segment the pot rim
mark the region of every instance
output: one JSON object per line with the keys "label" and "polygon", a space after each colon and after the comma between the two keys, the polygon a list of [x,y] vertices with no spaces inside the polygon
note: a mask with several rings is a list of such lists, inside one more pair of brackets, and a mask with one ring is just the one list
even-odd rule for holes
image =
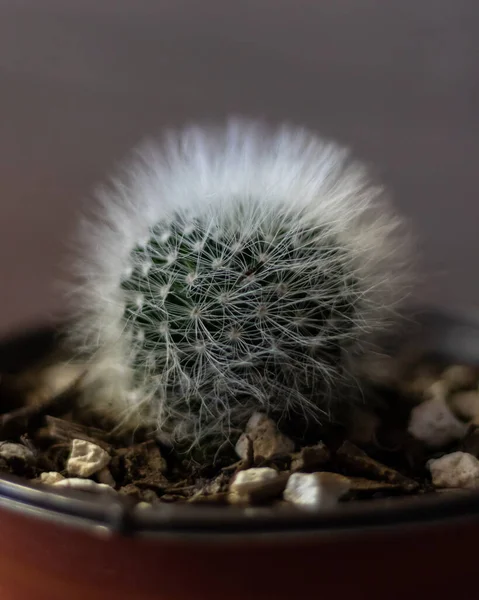
{"label": "pot rim", "polygon": [[[257,535],[328,534],[410,526],[419,527],[449,524],[457,520],[479,518],[479,490],[399,498],[359,501],[341,504],[333,510],[319,513],[299,510],[293,507],[279,510],[258,507],[204,506],[169,504],[153,507],[142,504],[136,505],[126,497],[81,492],[48,490],[43,486],[8,475],[0,475],[0,510],[20,514],[26,517],[95,533],[110,533],[151,538],[180,537],[251,537]],[[410,323],[420,324],[407,339],[413,347],[419,343],[426,354],[432,352],[436,356],[468,363],[479,363],[479,316],[475,314],[460,317],[453,312],[434,309],[415,309]],[[27,359],[32,361],[41,355],[41,349],[52,345],[55,335],[51,327],[29,331],[21,336],[12,336],[0,345],[0,367],[12,369],[24,358],[22,350],[33,346]]]}
{"label": "pot rim", "polygon": [[279,511],[258,507],[243,508],[227,506],[197,507],[191,505],[169,504],[156,507],[136,505],[120,497],[66,491],[52,492],[13,476],[1,476],[0,481],[0,510],[21,514],[25,517],[102,535],[113,534],[153,539],[168,538],[206,538],[211,541],[216,538],[270,536],[278,537],[313,534],[319,536],[344,533],[351,534],[374,530],[433,527],[468,520],[479,520],[479,491],[470,491],[445,493],[434,495],[359,501],[341,504],[333,510],[316,513],[292,508]]}

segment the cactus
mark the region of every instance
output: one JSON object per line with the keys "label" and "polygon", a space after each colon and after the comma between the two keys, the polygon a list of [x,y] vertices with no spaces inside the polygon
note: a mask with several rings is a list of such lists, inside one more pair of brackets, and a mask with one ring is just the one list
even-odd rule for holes
{"label": "cactus", "polygon": [[176,441],[197,444],[212,436],[225,440],[244,425],[253,412],[258,409],[279,417],[301,415],[312,421],[328,420],[343,401],[356,395],[344,391],[354,387],[354,358],[388,319],[404,291],[403,244],[398,241],[401,221],[392,213],[382,188],[371,182],[367,169],[343,148],[298,128],[284,126],[272,131],[260,123],[231,120],[223,127],[193,127],[141,145],[108,187],[99,191],[101,218],[84,223],[77,273],[81,277],[69,339],[73,347],[89,362],[84,394],[87,404],[123,427],[149,426],[173,436]]}

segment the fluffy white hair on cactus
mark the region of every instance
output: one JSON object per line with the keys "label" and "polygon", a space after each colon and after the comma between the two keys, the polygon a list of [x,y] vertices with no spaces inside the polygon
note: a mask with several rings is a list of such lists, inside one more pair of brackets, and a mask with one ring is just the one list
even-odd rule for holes
{"label": "fluffy white hair on cactus", "polygon": [[260,410],[279,418],[300,415],[310,421],[327,421],[343,401],[353,402],[354,393],[344,391],[355,388],[354,357],[365,349],[373,334],[389,320],[404,292],[402,221],[394,213],[381,186],[372,182],[367,167],[350,156],[348,150],[303,129],[285,125],[273,130],[260,122],[231,119],[222,125],[192,126],[140,145],[108,185],[97,192],[100,215],[83,223],[76,272],[82,282],[75,292],[75,308],[68,340],[89,365],[83,395],[87,405],[123,428],[153,427],[181,443],[199,444],[211,436],[224,440],[242,428],[253,412]]}

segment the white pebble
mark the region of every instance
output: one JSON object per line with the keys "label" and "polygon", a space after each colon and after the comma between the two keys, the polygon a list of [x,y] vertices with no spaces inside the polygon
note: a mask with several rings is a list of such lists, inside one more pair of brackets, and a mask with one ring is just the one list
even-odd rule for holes
{"label": "white pebble", "polygon": [[469,426],[457,419],[448,406],[443,396],[437,396],[423,402],[411,410],[408,431],[412,436],[421,441],[431,448],[441,448],[456,440],[463,438],[466,434]]}
{"label": "white pebble", "polygon": [[323,510],[333,508],[337,504],[339,499],[343,496],[350,490],[351,484],[347,478],[337,474],[329,473],[294,473],[289,478],[283,496],[285,500],[303,508],[317,510]]}
{"label": "white pebble", "polygon": [[25,445],[9,442],[0,442],[0,457],[6,460],[18,459],[27,462],[34,462],[34,456],[31,450],[29,450]]}
{"label": "white pebble", "polygon": [[275,469],[267,467],[263,467],[259,468],[252,468],[240,471],[236,474],[230,485],[230,490],[234,491],[243,485],[252,483],[263,482],[276,478],[279,474]]}
{"label": "white pebble", "polygon": [[[247,504],[251,502],[250,494],[252,485],[255,488],[255,484],[260,486],[264,485],[268,486],[269,482],[275,482],[278,478],[278,472],[271,468],[264,467],[262,468],[252,468],[238,472],[235,476],[230,484],[228,497],[230,504]],[[278,493],[279,495],[282,490],[280,489]]]}
{"label": "white pebble", "polygon": [[111,493],[116,494],[115,490],[110,486],[106,484],[98,483],[94,481],[89,479],[73,478],[66,478],[53,484],[56,487],[62,487],[69,488],[81,491],[98,492],[107,491]]}
{"label": "white pebble", "polygon": [[103,448],[93,443],[79,439],[72,440],[72,449],[67,464],[67,470],[70,475],[80,477],[88,477],[98,472],[108,465],[110,461],[110,456]]}
{"label": "white pebble", "polygon": [[39,477],[41,483],[49,485],[53,485],[65,479],[60,473],[56,472],[43,472],[45,473],[41,473],[40,478]]}
{"label": "white pebble", "polygon": [[445,455],[441,458],[428,460],[427,466],[431,474],[433,483],[436,487],[447,488],[459,488],[474,489],[479,488],[479,462],[476,457],[468,453],[458,451]]}

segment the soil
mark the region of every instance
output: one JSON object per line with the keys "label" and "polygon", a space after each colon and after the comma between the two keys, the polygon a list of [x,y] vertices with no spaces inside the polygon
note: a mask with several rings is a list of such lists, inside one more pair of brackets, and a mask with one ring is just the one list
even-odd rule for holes
{"label": "soil", "polygon": [[[68,467],[73,440],[84,440],[102,448],[111,457],[108,466],[89,476],[90,480],[104,484],[133,501],[155,504],[180,502],[184,503],[228,505],[233,502],[229,486],[238,472],[254,467],[270,467],[280,474],[275,479],[250,483],[244,487],[241,503],[248,505],[270,505],[277,508],[284,505],[283,491],[291,473],[330,473],[348,477],[349,491],[340,501],[364,501],[387,497],[436,493],[427,465],[428,460],[460,449],[479,457],[479,431],[474,415],[462,419],[466,424],[465,435],[439,448],[432,448],[407,432],[411,410],[429,398],[431,384],[444,380],[448,365],[416,363],[406,373],[368,378],[366,388],[366,403],[350,414],[349,425],[325,426],[315,439],[304,442],[286,430],[268,435],[278,435],[287,446],[273,443],[272,448],[288,447],[288,451],[268,452],[268,440],[261,439],[262,454],[255,451],[258,432],[245,433],[247,448],[238,456],[233,446],[216,455],[214,460],[199,462],[163,444],[146,431],[129,438],[115,435],[108,424],[83,419],[76,403],[79,379],[71,375],[65,377],[60,364],[50,363],[14,373],[4,373],[0,382],[0,402],[4,412],[0,416],[0,472],[18,476],[38,485],[54,489],[41,474],[54,473],[59,479],[73,477]],[[479,372],[464,366],[462,381],[450,383],[450,395],[460,390],[477,390]],[[6,442],[20,445],[26,452],[6,453],[1,448]]]}

